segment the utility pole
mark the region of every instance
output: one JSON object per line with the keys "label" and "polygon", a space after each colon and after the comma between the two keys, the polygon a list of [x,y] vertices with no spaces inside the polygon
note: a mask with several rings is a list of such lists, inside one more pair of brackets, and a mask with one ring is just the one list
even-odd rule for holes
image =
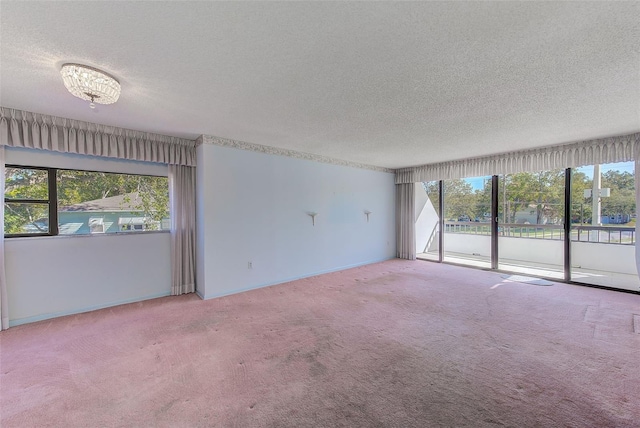
{"label": "utility pole", "polygon": [[592,197],[592,215],[591,224],[594,229],[590,233],[590,241],[595,242],[599,242],[600,232],[599,230],[594,228],[602,225],[601,207],[602,197],[610,197],[611,189],[609,188],[601,188],[601,180],[600,165],[594,165],[594,170],[591,190],[585,190],[585,198]]}
{"label": "utility pole", "polygon": [[505,173],[502,177],[503,191],[503,223],[507,224],[507,176]]}
{"label": "utility pole", "polygon": [[593,177],[592,194],[592,226],[601,226],[601,182],[600,165],[596,164],[594,167]]}

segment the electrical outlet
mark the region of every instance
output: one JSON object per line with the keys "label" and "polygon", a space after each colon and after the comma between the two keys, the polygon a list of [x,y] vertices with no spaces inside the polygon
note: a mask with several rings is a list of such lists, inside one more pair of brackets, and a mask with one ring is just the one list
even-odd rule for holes
{"label": "electrical outlet", "polygon": [[248,263],[248,269],[252,269],[252,263],[250,260]]}

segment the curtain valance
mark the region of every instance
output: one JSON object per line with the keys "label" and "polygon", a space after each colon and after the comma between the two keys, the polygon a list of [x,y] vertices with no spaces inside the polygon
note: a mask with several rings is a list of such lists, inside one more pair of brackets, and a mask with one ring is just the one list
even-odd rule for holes
{"label": "curtain valance", "polygon": [[531,172],[562,168],[577,167],[587,165],[630,161],[640,157],[640,133],[633,134],[547,147],[455,161],[430,164],[416,167],[400,169],[396,171],[396,184],[492,175],[501,174],[509,174],[521,172]]}
{"label": "curtain valance", "polygon": [[196,141],[136,131],[75,120],[0,107],[0,145],[31,148],[53,151],[125,159],[170,164],[192,166],[196,166]]}

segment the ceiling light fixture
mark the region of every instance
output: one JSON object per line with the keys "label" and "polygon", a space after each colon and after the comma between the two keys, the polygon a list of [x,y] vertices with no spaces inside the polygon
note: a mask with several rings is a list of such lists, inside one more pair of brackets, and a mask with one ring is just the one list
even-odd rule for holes
{"label": "ceiling light fixture", "polygon": [[61,72],[64,84],[71,94],[84,100],[90,101],[90,108],[96,108],[94,103],[105,104],[111,104],[116,102],[120,96],[121,88],[119,82],[114,78],[108,74],[95,68],[83,65],[70,63],[62,65]]}

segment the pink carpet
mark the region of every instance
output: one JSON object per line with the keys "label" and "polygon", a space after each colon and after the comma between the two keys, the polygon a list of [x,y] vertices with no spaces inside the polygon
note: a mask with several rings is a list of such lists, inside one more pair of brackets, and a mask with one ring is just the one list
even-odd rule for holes
{"label": "pink carpet", "polygon": [[0,333],[1,371],[0,399],[2,427],[103,427],[126,426],[181,427],[437,427],[444,426],[467,427],[640,427],[640,332],[633,329],[640,313],[640,296],[571,285],[538,286],[504,281],[499,274],[427,262],[395,260],[202,302],[194,295],[158,299],[17,327]]}

